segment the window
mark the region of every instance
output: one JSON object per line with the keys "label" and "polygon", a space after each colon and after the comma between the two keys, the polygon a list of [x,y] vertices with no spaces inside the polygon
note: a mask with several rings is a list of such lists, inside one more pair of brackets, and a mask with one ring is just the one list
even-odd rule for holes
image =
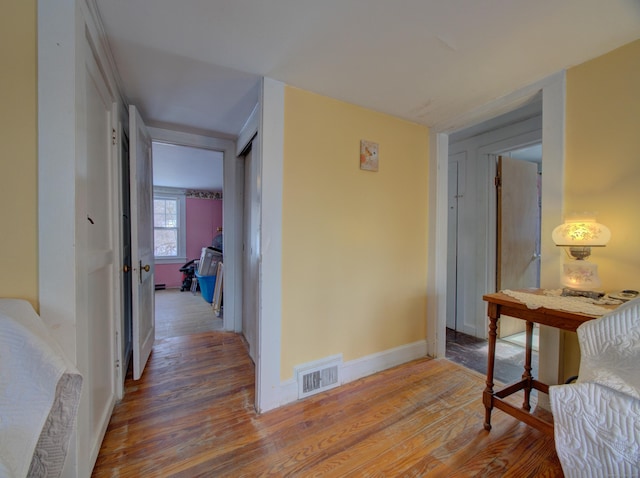
{"label": "window", "polygon": [[175,199],[159,198],[154,198],[154,236],[155,256],[160,257],[176,257],[178,254],[178,201]]}
{"label": "window", "polygon": [[185,217],[185,198],[184,193],[176,192],[161,191],[156,189],[154,192],[154,254],[157,262],[184,262],[186,257],[185,248],[185,229],[184,225]]}

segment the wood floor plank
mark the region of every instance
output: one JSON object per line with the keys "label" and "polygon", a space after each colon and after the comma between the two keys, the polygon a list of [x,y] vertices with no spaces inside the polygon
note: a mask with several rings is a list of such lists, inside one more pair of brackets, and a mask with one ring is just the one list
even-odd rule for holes
{"label": "wood floor plank", "polygon": [[155,291],[155,321],[156,339],[170,337],[183,336],[217,330],[223,330],[223,319],[215,316],[211,305],[204,300],[199,291],[195,295],[188,291],[181,292],[178,288]]}
{"label": "wood floor plank", "polygon": [[551,439],[497,410],[492,417],[492,432],[483,430],[484,410],[481,399],[485,377],[449,361],[424,359],[375,374],[261,415],[254,411],[254,369],[241,338],[235,334],[220,332],[207,333],[163,339],[155,347],[142,380],[135,382],[127,378],[125,398],[116,406],[93,473],[93,477],[217,477],[292,476],[296,477],[495,476],[563,476]]}

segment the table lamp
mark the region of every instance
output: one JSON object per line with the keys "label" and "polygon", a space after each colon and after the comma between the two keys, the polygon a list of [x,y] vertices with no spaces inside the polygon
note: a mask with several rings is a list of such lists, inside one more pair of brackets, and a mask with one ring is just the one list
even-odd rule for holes
{"label": "table lamp", "polygon": [[610,230],[605,226],[596,222],[594,218],[581,218],[579,219],[568,219],[562,224],[556,227],[552,233],[552,238],[556,246],[568,248],[568,254],[573,259],[563,264],[563,275],[561,283],[564,287],[577,291],[594,291],[601,288],[601,282],[598,276],[597,265],[587,260],[591,253],[591,247],[604,247],[611,238]]}

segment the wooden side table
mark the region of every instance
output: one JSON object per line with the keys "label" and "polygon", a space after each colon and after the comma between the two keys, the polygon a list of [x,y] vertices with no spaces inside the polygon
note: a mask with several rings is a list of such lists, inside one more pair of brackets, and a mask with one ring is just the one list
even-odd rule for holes
{"label": "wooden side table", "polygon": [[[530,413],[530,395],[532,390],[537,390],[548,394],[549,386],[533,378],[531,371],[531,361],[533,326],[536,323],[574,332],[583,323],[598,317],[593,315],[546,308],[529,309],[524,303],[502,292],[483,295],[483,300],[488,303],[489,330],[488,347],[488,361],[486,387],[483,393],[483,403],[486,409],[484,427],[487,431],[491,429],[491,414],[493,407],[497,408],[529,425],[534,427],[549,435],[553,436],[553,424],[546,421],[541,418]],[[494,391],[494,382],[495,348],[496,344],[498,320],[502,314],[526,320],[526,350],[524,372],[521,380],[507,386],[500,390]],[[522,408],[518,408],[508,403],[503,399],[521,390],[525,391]],[[518,291],[537,294],[543,294],[542,289],[530,289]],[[603,306],[612,310],[617,306]]]}

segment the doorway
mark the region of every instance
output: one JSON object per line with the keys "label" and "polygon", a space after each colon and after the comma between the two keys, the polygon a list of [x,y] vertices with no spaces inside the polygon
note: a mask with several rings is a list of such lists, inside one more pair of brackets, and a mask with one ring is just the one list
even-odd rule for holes
{"label": "doorway", "polygon": [[208,149],[156,141],[152,143],[153,155],[155,278],[156,299],[162,302],[163,308],[156,307],[156,336],[160,338],[222,328],[222,320],[215,315],[211,306],[216,275],[215,265],[204,270],[205,264],[198,264],[204,251],[216,252],[216,259],[223,255],[223,192],[224,186],[223,163],[223,153]]}
{"label": "doorway", "polygon": [[496,268],[497,194],[495,182],[497,172],[496,155],[509,156],[526,147],[537,147],[523,152],[541,151],[542,131],[541,101],[534,101],[526,106],[483,123],[450,135],[448,160],[449,166],[448,190],[447,289],[446,327],[482,339],[487,338],[486,307],[482,299],[483,294],[496,291]]}
{"label": "doorway", "polygon": [[[487,328],[486,307],[481,295],[496,290],[499,275],[498,234],[498,193],[496,182],[499,155],[510,160],[534,161],[535,212],[533,221],[535,233],[535,250],[528,252],[527,260],[539,257],[542,117],[540,101],[533,101],[530,105],[451,135],[449,139],[448,171],[447,252],[447,286],[445,355],[453,360],[460,357],[465,357],[464,361],[479,362],[481,368],[486,366],[486,359],[474,360],[474,349],[486,347]],[[520,351],[520,346],[503,341],[506,360],[512,360]],[[535,284],[528,285],[532,287],[539,285],[539,261],[535,261]]]}
{"label": "doorway", "polygon": [[[542,168],[542,155],[541,142],[524,147],[487,156],[496,173],[496,181],[488,186],[496,189],[495,216],[496,238],[495,290],[510,288],[540,287],[540,191]],[[522,373],[524,362],[524,348],[525,342],[524,321],[503,315],[501,319],[496,351],[495,373],[498,379],[508,383],[517,381]],[[486,357],[487,343],[484,337],[465,333],[456,329],[455,310],[458,297],[447,296],[453,312],[447,315],[447,322],[445,354],[447,358],[482,373],[486,373]],[[459,166],[463,163],[464,155],[459,152],[449,166],[449,229],[450,246],[448,250],[448,261],[454,273],[450,279],[455,283],[457,278],[457,246],[458,212],[457,202],[464,194],[464,178],[460,174]],[[539,327],[534,327],[533,350],[533,366],[537,371]]]}
{"label": "doorway", "polygon": [[[238,333],[242,331],[242,248],[243,206],[242,199],[243,177],[242,161],[238,159],[239,151],[236,150],[236,142],[232,140],[153,127],[149,127],[150,134],[154,142],[202,149],[220,153],[222,157],[222,197],[228,199],[222,203],[222,226],[224,234],[224,243],[223,247],[225,264],[223,286],[224,304],[223,323],[222,330]],[[257,170],[260,170],[260,147],[255,147],[256,151],[253,155]],[[258,209],[263,198],[258,194]],[[239,140],[240,144],[245,144],[245,140]],[[259,375],[256,368],[256,382]],[[260,338],[257,330],[256,341]],[[256,397],[258,394],[256,385]]]}
{"label": "doorway", "polygon": [[[158,227],[162,237],[155,237],[156,249],[161,249],[160,255],[155,250],[155,293],[166,293],[160,298],[161,308],[155,308],[156,339],[190,334],[210,330],[221,330],[225,328],[223,320],[213,314],[211,306],[204,300],[198,288],[196,296],[189,291],[180,292],[184,277],[181,269],[189,259],[199,259],[203,247],[211,246],[223,229],[224,156],[228,148],[215,149],[205,143],[201,148],[198,141],[192,140],[198,146],[193,146],[174,141],[152,141],[153,160],[154,210],[158,200],[164,206],[161,223],[154,216],[154,226]],[[122,250],[125,267],[123,287],[122,363],[125,371],[130,362],[132,344],[131,339],[132,319],[130,297],[131,288],[130,257],[131,228],[129,192],[130,184],[128,172],[129,157],[127,136],[123,134],[122,151]],[[162,136],[163,132],[149,128]],[[182,143],[189,143],[184,138],[180,138]],[[169,139],[174,139],[169,133]]]}
{"label": "doorway", "polygon": [[[539,288],[540,284],[541,179],[542,175],[542,144],[538,143],[494,156],[496,171],[496,281],[495,290],[531,288]],[[525,339],[525,321],[504,315],[499,322],[498,338],[524,347]],[[533,347],[537,350],[539,329],[535,326]]]}

